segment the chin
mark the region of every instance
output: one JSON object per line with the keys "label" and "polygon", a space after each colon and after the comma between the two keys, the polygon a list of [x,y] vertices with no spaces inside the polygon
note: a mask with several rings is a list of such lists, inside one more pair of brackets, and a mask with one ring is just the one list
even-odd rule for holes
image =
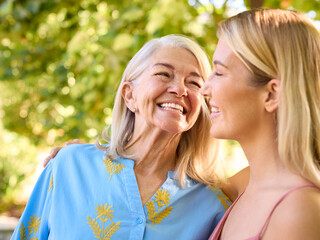
{"label": "chin", "polygon": [[191,128],[188,128],[184,126],[182,126],[178,124],[167,124],[161,127],[164,131],[165,131],[169,133],[175,133],[177,134],[185,132],[189,130]]}
{"label": "chin", "polygon": [[210,130],[210,135],[215,138],[218,139],[228,139],[224,131],[220,129],[217,129],[212,127]]}

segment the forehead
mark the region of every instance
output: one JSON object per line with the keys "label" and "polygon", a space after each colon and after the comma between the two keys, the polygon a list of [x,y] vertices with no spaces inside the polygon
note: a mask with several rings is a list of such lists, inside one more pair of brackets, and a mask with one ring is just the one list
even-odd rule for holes
{"label": "forehead", "polygon": [[225,40],[221,39],[218,42],[218,43],[213,56],[213,61],[217,60],[221,62],[227,62],[231,60],[232,60],[232,58],[236,57],[236,56],[231,49],[224,41]]}
{"label": "forehead", "polygon": [[200,68],[197,60],[195,56],[188,50],[184,48],[180,47],[161,47],[154,51],[150,59],[151,67],[158,63],[167,63],[172,65],[176,68],[185,68],[187,67],[194,71],[200,72]]}
{"label": "forehead", "polygon": [[217,45],[215,52],[213,56],[213,62],[216,68],[218,64],[219,65],[222,65],[229,71],[233,74],[239,78],[242,76],[248,79],[252,79],[253,75],[252,74],[243,62],[231,49],[223,40],[224,39],[220,39]]}

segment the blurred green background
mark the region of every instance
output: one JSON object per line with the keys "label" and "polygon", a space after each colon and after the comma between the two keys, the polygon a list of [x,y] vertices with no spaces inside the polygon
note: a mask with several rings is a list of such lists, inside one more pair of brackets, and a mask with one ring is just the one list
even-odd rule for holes
{"label": "blurred green background", "polygon": [[[153,38],[173,33],[183,34],[191,37],[204,47],[209,56],[213,54],[217,41],[215,33],[220,21],[248,8],[260,7],[297,9],[304,12],[320,25],[320,0],[260,0],[256,1],[230,0],[121,0],[2,0],[0,4],[0,215],[19,216],[36,178],[35,171],[42,171],[42,162],[54,145],[61,145],[67,140],[78,138],[91,143],[97,138],[104,127],[111,122],[113,99],[124,68],[130,59],[145,42]],[[226,158],[229,162],[227,174],[231,175],[245,164],[238,161],[234,163],[232,159],[240,160],[244,158],[235,142],[225,142]]]}

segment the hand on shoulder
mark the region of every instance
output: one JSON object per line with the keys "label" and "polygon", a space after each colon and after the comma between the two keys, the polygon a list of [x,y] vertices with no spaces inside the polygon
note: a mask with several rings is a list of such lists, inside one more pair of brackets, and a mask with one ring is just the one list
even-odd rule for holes
{"label": "hand on shoulder", "polygon": [[68,145],[75,144],[85,144],[85,142],[78,139],[73,139],[75,140],[68,141],[64,144],[66,145],[61,146],[57,146],[53,147],[51,151],[50,152],[49,156],[48,156],[44,159],[43,166],[44,168],[49,163],[51,159],[53,159],[62,148]]}

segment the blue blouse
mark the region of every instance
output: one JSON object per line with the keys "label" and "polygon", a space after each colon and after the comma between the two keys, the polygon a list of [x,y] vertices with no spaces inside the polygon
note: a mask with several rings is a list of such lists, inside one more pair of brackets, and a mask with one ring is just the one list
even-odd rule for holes
{"label": "blue blouse", "polygon": [[100,239],[160,240],[169,239],[207,239],[229,206],[229,202],[219,189],[213,190],[189,178],[185,183],[185,187],[181,188],[173,172],[169,172],[166,180],[151,199],[143,206],[141,200],[138,187],[133,168],[135,163],[129,159],[119,158],[115,161],[111,161],[104,156],[103,152],[98,150],[92,144],[78,145],[74,144],[63,148],[53,160],[46,167],[38,180],[27,204],[24,212],[13,234],[12,239],[54,239],[58,240]]}

